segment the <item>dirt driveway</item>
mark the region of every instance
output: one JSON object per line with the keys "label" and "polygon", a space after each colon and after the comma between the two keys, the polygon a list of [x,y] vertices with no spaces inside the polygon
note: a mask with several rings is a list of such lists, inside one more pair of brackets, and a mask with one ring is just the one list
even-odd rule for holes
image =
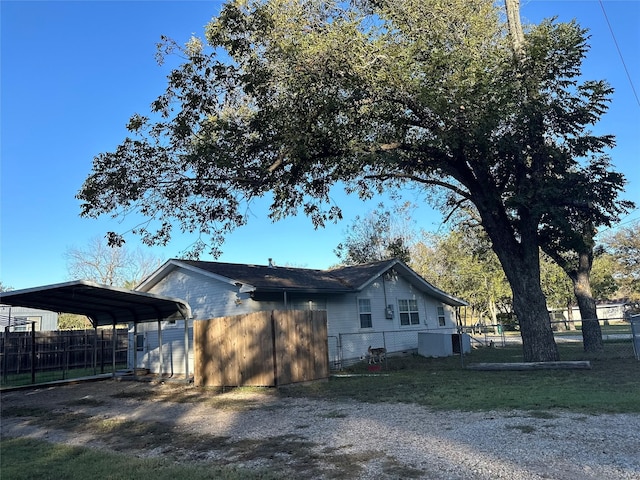
{"label": "dirt driveway", "polygon": [[181,385],[108,380],[64,386],[46,387],[2,393],[1,438],[24,436],[145,456],[166,456],[178,461],[240,466],[256,469],[266,468],[282,473],[281,478],[398,479],[402,478],[453,479],[640,479],[640,415],[589,415],[560,412],[436,412],[417,405],[324,401],[288,397],[275,390],[240,389],[223,393]]}

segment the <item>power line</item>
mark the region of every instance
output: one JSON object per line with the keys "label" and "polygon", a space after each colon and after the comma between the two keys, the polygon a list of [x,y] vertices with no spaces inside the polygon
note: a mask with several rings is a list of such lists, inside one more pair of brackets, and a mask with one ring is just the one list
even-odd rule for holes
{"label": "power line", "polygon": [[637,103],[640,107],[640,100],[636,91],[634,85],[627,67],[623,56],[612,27],[610,23],[602,0],[598,0],[602,9],[604,16],[612,37],[620,58],[629,82],[633,93]]}

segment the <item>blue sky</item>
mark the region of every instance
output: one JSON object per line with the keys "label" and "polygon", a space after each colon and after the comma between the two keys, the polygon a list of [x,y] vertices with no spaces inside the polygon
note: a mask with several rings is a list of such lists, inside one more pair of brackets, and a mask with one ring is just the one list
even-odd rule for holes
{"label": "blue sky", "polygon": [[[193,34],[202,35],[205,23],[221,9],[219,1],[24,1],[2,0],[0,6],[1,32],[0,282],[17,289],[68,281],[64,252],[72,247],[83,248],[109,230],[124,231],[128,226],[111,219],[81,219],[75,194],[90,171],[93,156],[114,149],[126,135],[125,125],[132,113],[146,113],[151,102],[164,91],[167,68],[158,67],[154,60],[155,46],[162,34],[183,43]],[[537,22],[542,18],[556,15],[562,20],[577,19],[582,26],[590,28],[592,49],[584,68],[585,78],[606,79],[616,90],[610,110],[596,132],[616,134],[618,146],[611,152],[617,169],[625,174],[629,182],[625,197],[640,205],[640,108],[599,1],[568,1],[521,0],[523,21]],[[332,252],[355,216],[364,215],[374,208],[378,199],[366,204],[336,191],[334,199],[344,210],[345,220],[317,231],[303,215],[273,224],[266,217],[266,206],[256,202],[249,224],[228,236],[219,261],[266,264],[270,256],[279,264],[325,269],[338,261]],[[640,1],[602,1],[635,90],[640,89]],[[441,218],[424,203],[416,213],[416,226],[433,231],[439,229]],[[192,241],[179,236],[167,247],[150,249],[151,253],[164,259],[178,256]],[[141,245],[136,237],[128,236],[127,248],[134,249]],[[623,220],[623,224],[640,217],[638,209]]]}

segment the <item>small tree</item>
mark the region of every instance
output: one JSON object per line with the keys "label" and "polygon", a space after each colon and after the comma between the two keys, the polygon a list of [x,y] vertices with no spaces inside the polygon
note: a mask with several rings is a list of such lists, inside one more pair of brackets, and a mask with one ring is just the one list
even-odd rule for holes
{"label": "small tree", "polygon": [[598,300],[610,300],[616,298],[619,294],[619,287],[616,281],[616,273],[618,269],[618,264],[615,259],[611,254],[607,253],[603,246],[598,246],[594,252],[594,260],[590,278],[594,297]]}
{"label": "small tree", "polygon": [[603,240],[603,244],[606,252],[609,253],[614,261],[615,268],[613,274],[615,280],[619,287],[619,294],[631,300],[636,302],[640,301],[640,221],[635,221],[629,225],[621,228],[605,236]]}
{"label": "small tree", "polygon": [[72,330],[85,329],[92,328],[92,325],[87,316],[75,314],[63,313],[58,316],[58,330]]}
{"label": "small tree", "polygon": [[105,240],[95,237],[90,241],[88,247],[83,249],[75,247],[68,248],[65,253],[68,273],[71,278],[90,280],[106,285],[132,288],[143,279],[155,270],[161,263],[160,259],[152,255],[148,255],[139,250],[131,252],[125,248],[108,246]]}
{"label": "small tree", "polygon": [[393,211],[385,209],[383,204],[379,204],[376,210],[363,217],[357,216],[347,231],[344,239],[334,250],[342,265],[352,265],[394,258],[398,258],[407,264],[410,260],[410,248],[413,234],[409,222],[408,214],[410,210],[410,203],[394,206]]}

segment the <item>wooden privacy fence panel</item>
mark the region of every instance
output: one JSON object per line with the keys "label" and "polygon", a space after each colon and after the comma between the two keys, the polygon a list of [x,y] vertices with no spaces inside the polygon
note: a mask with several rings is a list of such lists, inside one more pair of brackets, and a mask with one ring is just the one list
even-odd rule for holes
{"label": "wooden privacy fence panel", "polygon": [[272,315],[275,331],[275,344],[277,379],[277,386],[329,377],[327,322],[325,311],[273,311]]}
{"label": "wooden privacy fence panel", "polygon": [[314,311],[268,311],[194,322],[194,383],[199,386],[275,386],[324,378],[329,376],[326,312]]}

